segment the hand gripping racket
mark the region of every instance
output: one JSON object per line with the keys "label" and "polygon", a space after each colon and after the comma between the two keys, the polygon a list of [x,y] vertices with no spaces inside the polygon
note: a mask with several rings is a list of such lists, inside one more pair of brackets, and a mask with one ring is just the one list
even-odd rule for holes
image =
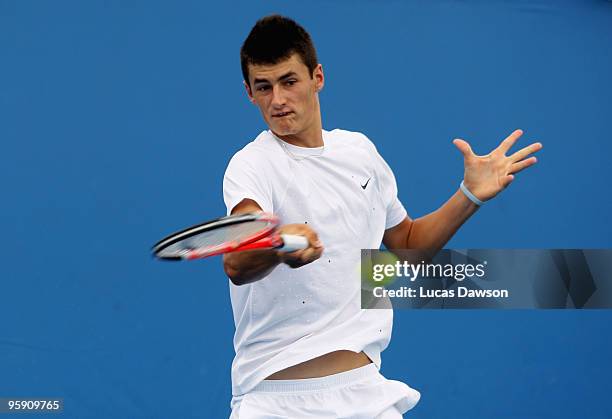
{"label": "hand gripping racket", "polygon": [[153,246],[153,255],[158,258],[166,260],[191,260],[233,252],[257,249],[275,249],[285,252],[290,252],[307,248],[308,240],[304,236],[284,234],[278,234],[276,229],[279,224],[278,218],[272,214],[264,213],[244,214],[225,217],[206,222],[175,233],[163,239]]}

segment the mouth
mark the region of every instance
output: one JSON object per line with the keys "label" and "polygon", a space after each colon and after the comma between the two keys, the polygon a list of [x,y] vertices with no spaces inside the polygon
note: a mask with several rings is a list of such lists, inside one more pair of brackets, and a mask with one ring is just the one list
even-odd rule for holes
{"label": "mouth", "polygon": [[291,111],[287,111],[289,112],[285,112],[277,113],[272,115],[273,118],[283,118],[292,114],[294,113]]}

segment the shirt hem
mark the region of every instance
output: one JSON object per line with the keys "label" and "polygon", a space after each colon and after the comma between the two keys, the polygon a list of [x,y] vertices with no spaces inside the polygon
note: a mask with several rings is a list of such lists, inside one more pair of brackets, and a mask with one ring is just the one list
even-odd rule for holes
{"label": "shirt hem", "polygon": [[347,350],[359,353],[363,351],[372,361],[376,368],[380,370],[380,353],[364,347],[361,345],[357,346],[345,345],[340,346],[328,347],[317,351],[305,352],[295,356],[287,358],[283,361],[263,370],[248,380],[241,386],[232,386],[233,397],[238,397],[243,396],[253,390],[257,385],[263,381],[269,376],[284,369],[326,354],[332,352],[342,350]]}

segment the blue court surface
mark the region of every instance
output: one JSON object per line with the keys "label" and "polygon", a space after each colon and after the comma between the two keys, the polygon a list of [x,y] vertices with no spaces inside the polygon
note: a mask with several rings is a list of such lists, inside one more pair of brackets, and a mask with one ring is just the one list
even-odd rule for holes
{"label": "blue court surface", "polygon": [[[504,193],[483,207],[448,244],[449,248],[612,248],[610,175],[612,148],[612,2],[601,0],[333,1],[293,2],[25,1],[0,1],[0,177],[2,184],[0,263],[0,397],[64,398],[64,418],[223,418],[229,415],[233,322],[227,282],[219,259],[173,264],[152,260],[149,247],[169,232],[225,214],[220,181],[230,157],[265,128],[257,109],[246,100],[239,65],[239,47],[257,18],[276,12],[295,18],[312,33],[327,80],[321,96],[324,127],[366,132],[395,172],[401,200],[413,218],[435,209],[456,191],[463,176],[462,157],[450,141],[458,136],[470,141],[476,153],[486,154],[517,127],[526,131],[518,145],[540,140],[544,145],[537,166],[520,174]],[[397,311],[391,345],[383,354],[382,374],[404,381],[422,392],[422,400],[407,418],[612,418],[609,394],[612,313],[605,310]]]}

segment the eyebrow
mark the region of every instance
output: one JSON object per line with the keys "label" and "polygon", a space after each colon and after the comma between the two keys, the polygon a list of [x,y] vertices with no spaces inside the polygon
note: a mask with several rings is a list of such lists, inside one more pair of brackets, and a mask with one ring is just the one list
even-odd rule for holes
{"label": "eyebrow", "polygon": [[[298,74],[292,71],[283,75],[278,78],[278,81],[281,81],[286,79],[297,75]],[[262,83],[268,83],[270,82],[266,79],[256,78],[253,83],[255,84]]]}

